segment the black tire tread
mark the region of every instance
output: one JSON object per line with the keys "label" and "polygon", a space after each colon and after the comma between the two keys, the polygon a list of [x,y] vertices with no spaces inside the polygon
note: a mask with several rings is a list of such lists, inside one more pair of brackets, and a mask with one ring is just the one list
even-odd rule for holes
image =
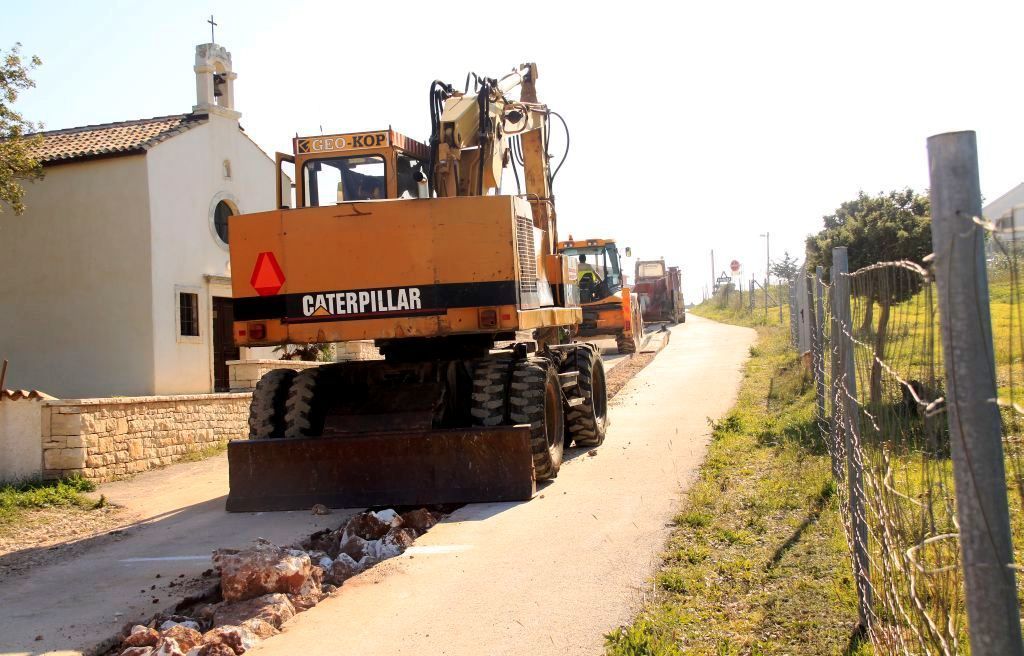
{"label": "black tire tread", "polygon": [[250,439],[265,439],[283,436],[285,422],[286,402],[292,382],[296,375],[296,371],[289,369],[276,369],[265,373],[257,383],[252,396],[248,420]]}
{"label": "black tire tread", "polygon": [[288,438],[310,437],[321,435],[323,428],[323,411],[327,398],[323,383],[324,373],[320,367],[303,370],[297,373],[291,385],[285,405],[285,424],[284,435]]}
{"label": "black tire tread", "polygon": [[[599,447],[605,439],[608,422],[607,415],[602,418],[596,416],[593,383],[594,371],[596,367],[600,367],[603,375],[604,366],[599,354],[586,346],[578,348],[577,352],[567,356],[562,368],[563,372],[576,371],[579,391],[584,399],[583,403],[569,409],[566,415],[566,444],[574,440],[577,447]],[[606,387],[599,392],[606,394]],[[604,404],[607,414],[607,399]]]}
{"label": "black tire tread", "polygon": [[[531,428],[531,447],[533,458],[535,475],[538,481],[555,478],[561,466],[564,446],[564,437],[553,447],[549,447],[545,423],[545,393],[547,385],[554,385],[558,388],[558,381],[553,368],[547,359],[532,358],[517,363],[513,369],[509,393],[510,418],[513,424],[529,424]],[[564,417],[561,427],[564,431]]]}

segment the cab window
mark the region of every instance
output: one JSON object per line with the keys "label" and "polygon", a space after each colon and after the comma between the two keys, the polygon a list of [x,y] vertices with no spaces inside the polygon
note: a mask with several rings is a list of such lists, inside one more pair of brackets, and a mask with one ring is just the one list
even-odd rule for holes
{"label": "cab window", "polygon": [[309,207],[334,205],[343,202],[382,199],[387,197],[386,188],[386,172],[384,158],[378,155],[316,159],[307,161],[303,167],[304,206]]}

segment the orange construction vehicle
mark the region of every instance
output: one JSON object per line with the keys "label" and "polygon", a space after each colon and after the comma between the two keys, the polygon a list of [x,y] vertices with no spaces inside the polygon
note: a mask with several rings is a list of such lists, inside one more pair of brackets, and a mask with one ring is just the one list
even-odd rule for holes
{"label": "orange construction vehicle", "polygon": [[685,323],[686,311],[681,285],[681,273],[679,267],[666,267],[664,259],[637,261],[635,269],[636,277],[633,287],[634,294],[638,296],[645,321],[654,322]]}
{"label": "orange construction vehicle", "polygon": [[577,261],[577,275],[583,319],[579,326],[573,329],[574,334],[582,337],[615,336],[618,353],[634,353],[639,350],[643,335],[643,320],[641,308],[630,288],[625,286],[620,264],[620,257],[614,239],[573,240],[571,234],[569,240],[560,242],[556,248],[560,254]]}
{"label": "orange construction vehicle", "polygon": [[[500,79],[474,76],[475,88],[461,91],[436,80],[430,87],[432,137],[427,145],[390,130],[296,137],[293,154],[276,156],[295,165],[295,209],[285,206],[286,192],[278,185],[278,210],[230,217],[236,343],[241,347],[374,340],[384,360],[328,364],[296,373],[286,368],[269,372],[258,383],[251,402],[249,438],[229,443],[230,491],[227,508],[236,511],[308,508],[315,503],[341,507],[529,499],[537,481],[557,476],[566,444],[594,446],[602,442],[607,421],[603,363],[593,345],[517,342],[496,350],[496,340],[514,340],[518,330],[559,331],[581,323],[576,260],[556,252],[557,227],[548,144],[550,109],[536,99],[537,66],[525,63]],[[513,149],[522,169],[524,193],[501,195],[501,179]]]}

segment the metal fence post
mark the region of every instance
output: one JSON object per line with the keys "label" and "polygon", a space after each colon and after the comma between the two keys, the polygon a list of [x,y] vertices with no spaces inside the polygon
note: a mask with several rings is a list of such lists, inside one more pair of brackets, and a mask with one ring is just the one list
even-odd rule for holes
{"label": "metal fence post", "polygon": [[749,308],[750,312],[753,312],[755,308],[755,283],[753,277],[749,282]]}
{"label": "metal fence post", "polygon": [[973,130],[935,135],[928,139],[934,266],[940,316],[941,339],[946,365],[946,394],[966,596],[971,653],[1017,655],[1024,653],[1015,581],[999,409],[994,401],[997,393],[983,232],[972,219],[982,214],[976,136]]}
{"label": "metal fence post", "polygon": [[863,474],[863,463],[860,452],[859,413],[856,400],[857,394],[856,373],[852,335],[851,296],[847,247],[833,248],[833,284],[836,294],[836,312],[839,325],[839,333],[833,337],[838,340],[841,365],[839,373],[841,380],[839,393],[842,400],[843,436],[846,454],[849,512],[852,531],[854,572],[857,588],[860,620],[862,627],[870,625],[872,600],[868,552],[868,535],[864,501]]}

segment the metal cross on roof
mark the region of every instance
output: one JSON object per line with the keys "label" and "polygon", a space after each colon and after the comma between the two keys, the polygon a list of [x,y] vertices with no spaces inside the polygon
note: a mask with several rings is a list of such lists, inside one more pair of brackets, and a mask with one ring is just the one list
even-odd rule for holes
{"label": "metal cross on roof", "polygon": [[215,43],[214,33],[214,29],[218,24],[214,21],[214,17],[211,13],[210,19],[207,21],[211,26],[211,43]]}

